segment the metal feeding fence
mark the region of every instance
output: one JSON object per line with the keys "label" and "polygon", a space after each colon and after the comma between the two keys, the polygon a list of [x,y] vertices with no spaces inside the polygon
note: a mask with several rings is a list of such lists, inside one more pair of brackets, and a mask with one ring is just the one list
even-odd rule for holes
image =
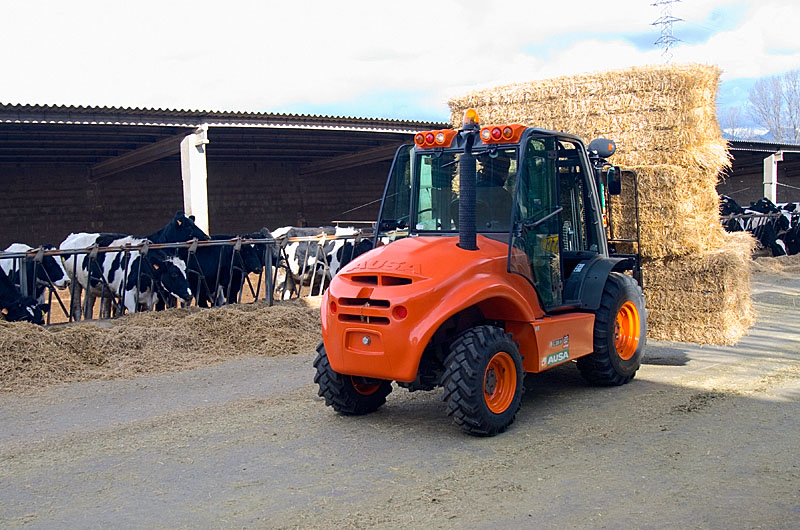
{"label": "metal feeding fence", "polygon": [[789,229],[795,228],[800,221],[800,211],[775,212],[767,213],[749,212],[741,214],[733,214],[721,216],[721,221],[724,226],[730,230],[732,223],[736,224],[739,230],[752,232],[758,227],[767,224],[775,224],[782,219],[787,219]]}
{"label": "metal feeding fence", "polygon": [[[125,291],[118,292],[111,286],[116,282],[106,276],[104,265],[115,261],[119,264],[114,270],[123,277],[115,284],[125,286],[134,275],[137,286],[141,284],[144,266],[128,268],[128,263],[140,256],[146,266],[155,249],[180,258],[185,263],[194,298],[183,306],[198,305],[197,294],[205,291],[212,307],[230,303],[252,303],[265,299],[271,306],[276,298],[284,300],[322,295],[336,271],[332,271],[329,253],[333,247],[342,249],[345,261],[352,260],[356,242],[369,238],[368,234],[337,236],[324,233],[318,236],[246,238],[157,244],[146,242],[137,245],[109,246],[94,245],[83,249],[52,249],[40,248],[16,252],[0,252],[0,262],[7,259],[10,264],[10,276],[23,296],[38,296],[50,306],[46,319],[46,324],[76,321],[93,316],[95,304],[99,303],[99,319],[121,316],[127,312],[124,300]],[[230,247],[230,260],[218,259],[215,271],[203,271],[197,252],[209,247]],[[51,256],[63,263],[71,261],[71,267],[64,267],[71,281],[69,287],[59,289],[44,265],[45,259]],[[175,297],[164,291],[163,287],[150,276],[149,292],[157,294],[157,301],[152,308],[157,310],[177,305]],[[257,272],[246,269],[244,255],[248,251],[259,257],[260,266]],[[83,268],[86,284],[74,281]],[[135,294],[135,308],[141,311],[139,290]]]}
{"label": "metal feeding fence", "polygon": [[735,213],[721,216],[720,220],[725,230],[729,232],[745,231],[751,233],[756,239],[760,248],[769,250],[774,255],[792,255],[800,252],[800,211],[795,210],[763,213],[748,210],[743,213]]}

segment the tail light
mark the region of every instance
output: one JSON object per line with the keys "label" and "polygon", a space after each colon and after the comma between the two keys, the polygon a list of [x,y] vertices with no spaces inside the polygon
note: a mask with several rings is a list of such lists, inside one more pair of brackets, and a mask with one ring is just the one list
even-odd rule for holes
{"label": "tail light", "polygon": [[418,148],[425,148],[448,147],[452,144],[453,138],[457,135],[457,131],[450,129],[444,129],[446,130],[428,131],[418,132],[413,139]]}
{"label": "tail light", "polygon": [[509,125],[488,126],[481,129],[480,135],[483,142],[488,144],[495,143],[514,143],[519,142],[522,133],[526,127],[518,124],[507,124]]}
{"label": "tail light", "polygon": [[401,320],[405,319],[408,315],[408,311],[406,307],[401,305],[399,305],[394,308],[392,312],[395,318],[399,320]]}

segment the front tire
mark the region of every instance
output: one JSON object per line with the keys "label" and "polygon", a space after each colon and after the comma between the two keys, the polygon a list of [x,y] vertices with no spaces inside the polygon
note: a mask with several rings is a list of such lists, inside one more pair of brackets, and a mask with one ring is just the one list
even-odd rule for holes
{"label": "front tire", "polygon": [[524,373],[518,347],[509,334],[494,326],[484,325],[469,329],[456,338],[445,361],[445,372],[443,376],[444,392],[442,398],[447,404],[447,412],[462,429],[473,435],[492,436],[505,431],[513,422],[521,403]]}
{"label": "front tire", "polygon": [[363,415],[373,412],[379,408],[386,402],[386,398],[392,390],[391,381],[370,379],[354,376],[339,374],[331,368],[323,343],[319,343],[317,350],[318,354],[313,364],[316,369],[314,381],[319,387],[318,395],[325,399],[325,403],[339,413],[345,415]]}
{"label": "front tire", "polygon": [[608,278],[602,295],[600,307],[595,313],[594,336],[594,352],[577,360],[578,369],[584,378],[591,383],[606,386],[622,385],[632,380],[641,364],[645,345],[647,328],[645,302],[641,288],[632,277],[618,273],[611,273]]}

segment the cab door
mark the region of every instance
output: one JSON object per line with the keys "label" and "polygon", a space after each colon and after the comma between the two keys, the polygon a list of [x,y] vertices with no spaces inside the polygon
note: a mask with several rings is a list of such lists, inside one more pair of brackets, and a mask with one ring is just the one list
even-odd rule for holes
{"label": "cab door", "polygon": [[514,215],[509,258],[509,271],[525,276],[534,285],[544,309],[548,310],[562,305],[562,280],[563,274],[560,256],[561,240],[560,232],[562,207],[559,203],[558,152],[558,141],[554,136],[530,137],[523,146],[515,193]]}

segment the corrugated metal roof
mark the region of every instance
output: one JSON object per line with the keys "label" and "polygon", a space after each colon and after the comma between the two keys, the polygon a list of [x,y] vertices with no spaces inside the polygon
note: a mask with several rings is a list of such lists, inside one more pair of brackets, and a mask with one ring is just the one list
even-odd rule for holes
{"label": "corrugated metal roof", "polygon": [[728,142],[730,150],[737,151],[744,151],[765,152],[774,153],[779,151],[800,152],[800,145],[764,142],[735,140],[729,140]]}
{"label": "corrugated metal roof", "polygon": [[195,127],[204,124],[216,127],[254,127],[339,130],[401,133],[408,134],[427,129],[449,127],[447,123],[396,120],[392,119],[273,113],[139,108],[26,104],[10,104],[0,103],[0,123],[31,123],[54,124],[162,126]]}

